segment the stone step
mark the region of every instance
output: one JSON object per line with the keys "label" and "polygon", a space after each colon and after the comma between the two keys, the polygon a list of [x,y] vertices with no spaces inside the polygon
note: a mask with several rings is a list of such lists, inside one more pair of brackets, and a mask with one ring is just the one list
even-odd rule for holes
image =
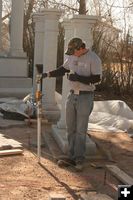
{"label": "stone step", "polygon": [[0,97],[7,97],[14,96],[18,98],[22,98],[26,96],[27,94],[31,93],[32,89],[32,79],[30,78],[26,78],[22,77],[18,78],[19,77],[6,78],[8,77],[2,78],[0,76]]}
{"label": "stone step", "polygon": [[27,58],[23,58],[19,57],[20,58],[14,57],[6,57],[2,56],[4,57],[0,57],[0,77],[6,77],[4,76],[12,77],[16,76],[21,77],[27,77],[28,75],[28,67]]}
{"label": "stone step", "polygon": [[32,80],[31,78],[21,77],[17,77],[13,76],[15,77],[0,77],[0,88],[8,88],[6,89],[11,88],[23,88],[21,89],[26,88],[31,88],[32,86]]}

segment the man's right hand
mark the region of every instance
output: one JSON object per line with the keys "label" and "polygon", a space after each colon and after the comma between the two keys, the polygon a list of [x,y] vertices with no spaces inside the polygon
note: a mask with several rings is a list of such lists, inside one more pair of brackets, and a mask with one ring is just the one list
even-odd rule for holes
{"label": "man's right hand", "polygon": [[42,78],[44,78],[48,77],[48,73],[43,73],[42,76]]}
{"label": "man's right hand", "polygon": [[78,81],[78,77],[77,79],[78,76],[75,72],[74,74],[72,73],[70,74],[68,74],[67,78],[69,79],[67,80],[74,81]]}
{"label": "man's right hand", "polygon": [[36,77],[36,82],[39,83],[42,79],[42,74],[37,74]]}

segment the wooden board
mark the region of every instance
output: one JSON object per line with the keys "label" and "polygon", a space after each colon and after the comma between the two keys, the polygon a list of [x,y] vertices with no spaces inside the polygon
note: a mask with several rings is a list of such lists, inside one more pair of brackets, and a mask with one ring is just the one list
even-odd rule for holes
{"label": "wooden board", "polygon": [[116,166],[114,165],[106,165],[105,167],[108,171],[112,173],[112,175],[113,175],[119,180],[123,183],[129,185],[133,185],[133,178],[128,175],[123,171]]}
{"label": "wooden board", "polygon": [[23,153],[23,150],[19,149],[12,149],[8,150],[0,150],[0,156],[12,155],[21,154]]}
{"label": "wooden board", "polygon": [[8,138],[2,134],[0,134],[0,150],[16,149],[20,149],[24,148],[22,147],[22,143],[19,142],[13,139]]}
{"label": "wooden board", "polygon": [[86,193],[88,194],[83,194],[81,195],[82,199],[87,200],[113,200],[111,197],[105,194],[98,193],[88,192]]}

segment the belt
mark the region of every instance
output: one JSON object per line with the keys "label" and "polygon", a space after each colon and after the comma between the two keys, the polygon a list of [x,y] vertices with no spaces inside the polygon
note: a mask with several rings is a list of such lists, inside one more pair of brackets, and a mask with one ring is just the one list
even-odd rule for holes
{"label": "belt", "polygon": [[[79,91],[79,95],[83,94],[92,94],[94,92],[92,91],[81,91],[83,90]],[[75,90],[70,90],[70,93],[75,94],[77,94],[78,96],[78,94],[73,91]]]}

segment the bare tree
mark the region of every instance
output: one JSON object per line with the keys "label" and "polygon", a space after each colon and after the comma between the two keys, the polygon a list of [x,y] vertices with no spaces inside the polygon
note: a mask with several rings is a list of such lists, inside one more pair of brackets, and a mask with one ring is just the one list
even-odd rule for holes
{"label": "bare tree", "polygon": [[86,12],[86,0],[78,0],[79,6],[79,14],[86,14],[87,10]]}

